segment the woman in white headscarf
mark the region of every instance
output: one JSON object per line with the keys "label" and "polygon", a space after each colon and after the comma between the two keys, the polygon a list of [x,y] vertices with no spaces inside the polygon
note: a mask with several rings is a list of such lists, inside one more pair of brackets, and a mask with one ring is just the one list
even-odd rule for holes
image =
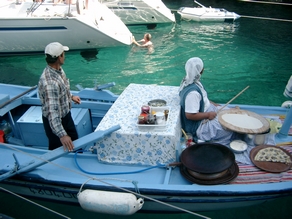
{"label": "woman in white headscarf", "polygon": [[234,133],[230,131],[225,130],[221,125],[218,120],[217,116],[217,112],[220,107],[221,106],[212,102],[208,99],[207,93],[200,81],[201,75],[203,74],[204,68],[203,62],[199,57],[195,57],[188,60],[185,65],[186,75],[182,81],[180,85],[179,93],[180,97],[181,113],[181,117],[182,127],[186,132],[191,133],[194,137],[195,141],[199,140],[216,142],[224,145],[228,145],[232,139]]}
{"label": "woman in white headscarf", "polygon": [[289,80],[290,81],[288,81],[283,94],[284,94],[284,96],[291,100],[292,100],[292,74],[290,78]]}

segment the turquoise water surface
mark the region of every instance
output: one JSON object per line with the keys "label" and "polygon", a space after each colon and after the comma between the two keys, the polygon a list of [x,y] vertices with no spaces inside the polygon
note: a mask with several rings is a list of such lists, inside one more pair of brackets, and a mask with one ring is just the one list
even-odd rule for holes
{"label": "turquoise water surface", "polygon": [[[279,106],[286,100],[283,93],[286,84],[292,73],[292,42],[292,22],[245,18],[243,17],[236,23],[201,23],[182,21],[178,20],[176,24],[158,25],[155,29],[147,30],[145,26],[133,26],[129,27],[136,39],[143,38],[144,33],[148,32],[152,34],[155,52],[148,56],[147,51],[133,46],[101,49],[96,56],[83,58],[79,51],[71,51],[66,53],[66,60],[63,68],[70,79],[72,90],[78,83],[84,87],[94,87],[95,83],[100,84],[115,82],[116,86],[110,89],[115,93],[120,94],[129,83],[136,83],[166,85],[178,85],[185,74],[184,69],[185,62],[191,57],[198,56],[204,61],[205,69],[202,80],[209,94],[209,98],[215,102],[226,103],[247,86],[251,86],[232,103]],[[37,85],[40,74],[46,65],[44,55],[35,55],[33,56],[22,56],[0,57],[0,70],[1,74],[0,83],[28,85]],[[291,218],[292,212],[291,208],[292,198],[288,197],[256,206],[210,212],[199,212],[204,215],[213,218],[237,218],[241,219],[250,218],[285,219]],[[292,6],[287,6],[249,3],[232,0],[225,1],[215,0],[209,1],[199,1],[206,6],[221,7],[241,15],[287,19],[292,20]],[[0,193],[0,213],[5,213],[16,218],[63,218],[38,207],[7,194]],[[183,219],[198,218],[187,214],[137,214],[127,217],[96,214],[58,204],[39,202],[71,218],[126,218],[139,219],[149,218],[154,219],[179,218]],[[193,0],[164,0],[165,4],[170,8],[176,10],[182,6],[193,6]]]}

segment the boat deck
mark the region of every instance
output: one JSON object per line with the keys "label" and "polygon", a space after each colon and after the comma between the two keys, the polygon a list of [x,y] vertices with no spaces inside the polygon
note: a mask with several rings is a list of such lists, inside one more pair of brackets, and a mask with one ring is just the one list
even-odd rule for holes
{"label": "boat deck", "polygon": [[[69,16],[76,16],[78,15],[75,4],[70,7],[69,6],[65,4],[59,4],[55,6],[53,3],[47,3],[45,2],[41,4],[39,3],[24,2],[21,4],[15,4],[15,2],[10,1],[10,4],[7,4],[3,6],[0,6],[0,8],[5,8],[5,10],[1,10],[1,14],[0,17],[7,18],[39,18],[50,17],[52,18]],[[70,14],[68,14],[68,11],[70,11]]]}

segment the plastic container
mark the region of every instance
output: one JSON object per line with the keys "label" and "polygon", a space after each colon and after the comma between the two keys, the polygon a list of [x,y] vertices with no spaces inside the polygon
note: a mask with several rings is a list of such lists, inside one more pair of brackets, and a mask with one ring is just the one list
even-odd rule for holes
{"label": "plastic container", "polygon": [[266,140],[269,134],[270,130],[270,128],[267,132],[259,134],[246,134],[244,138],[245,142],[249,145],[253,145],[257,146],[260,145],[264,145],[266,142]]}
{"label": "plastic container", "polygon": [[4,138],[5,140],[4,136],[5,134],[3,130],[0,130],[0,142],[3,143],[5,142]]}
{"label": "plastic container", "polygon": [[246,142],[245,142],[241,140],[235,140],[230,143],[230,147],[234,153],[242,153],[247,150],[247,146]]}

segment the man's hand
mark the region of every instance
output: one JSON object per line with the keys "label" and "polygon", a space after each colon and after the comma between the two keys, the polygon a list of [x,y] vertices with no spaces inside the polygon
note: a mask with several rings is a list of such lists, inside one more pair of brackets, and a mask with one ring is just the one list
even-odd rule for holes
{"label": "man's hand", "polygon": [[62,137],[61,136],[60,140],[64,148],[64,151],[66,151],[66,149],[70,152],[74,150],[74,145],[72,141],[70,136],[67,135]]}
{"label": "man's hand", "polygon": [[76,104],[80,104],[81,102],[81,100],[79,96],[72,96],[72,101]]}

